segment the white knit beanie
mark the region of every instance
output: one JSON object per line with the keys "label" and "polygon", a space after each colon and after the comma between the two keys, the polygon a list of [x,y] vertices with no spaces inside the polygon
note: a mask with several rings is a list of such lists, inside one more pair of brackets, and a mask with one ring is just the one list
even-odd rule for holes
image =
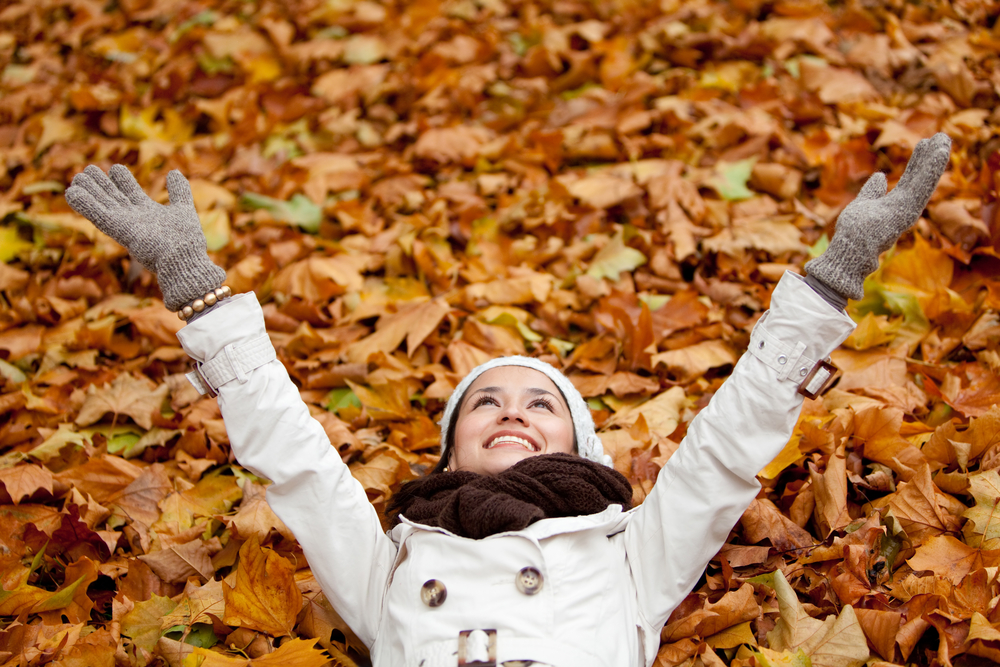
{"label": "white knit beanie", "polygon": [[447,455],[448,434],[453,414],[459,407],[459,403],[469,387],[481,374],[494,368],[505,366],[523,366],[543,373],[558,387],[566,401],[572,417],[579,456],[612,468],[612,458],[604,453],[602,442],[597,435],[589,407],[580,393],[564,374],[549,364],[534,358],[519,356],[509,356],[493,359],[473,369],[459,384],[449,398],[439,425],[441,426],[441,456],[443,460]]}

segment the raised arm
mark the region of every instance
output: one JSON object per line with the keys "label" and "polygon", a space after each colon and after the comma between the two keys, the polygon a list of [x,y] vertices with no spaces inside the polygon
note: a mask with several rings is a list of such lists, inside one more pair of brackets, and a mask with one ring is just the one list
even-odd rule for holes
{"label": "raised arm", "polygon": [[243,466],[273,481],[267,492],[268,503],[295,535],[326,595],[357,634],[369,647],[374,642],[384,589],[396,550],[382,530],[376,513],[319,424],[309,414],[288,374],[277,359],[265,328],[262,310],[253,293],[226,299],[210,307],[226,273],[209,259],[205,240],[186,179],[175,170],[166,178],[171,205],[165,206],[151,201],[125,167],[115,164],[108,176],[92,165],[75,177],[65,196],[72,207],[129,250],[142,265],[157,274],[167,307],[190,321],[177,335],[185,349],[199,364],[195,385],[218,392],[220,406],[235,456]]}
{"label": "raised arm", "polygon": [[771,308],[754,327],[749,348],[708,406],[693,420],[678,451],[662,469],[652,491],[625,530],[626,547],[636,586],[641,612],[655,638],[674,608],[685,598],[759,490],[756,474],[777,455],[791,436],[804,399],[798,388],[816,391],[828,374],[820,363],[851,333],[855,325],[843,310],[848,298],[861,298],[864,278],[878,266],[878,255],[894,244],[899,235],[913,225],[926,205],[948,161],[951,140],[944,134],[919,142],[898,186],[887,196],[885,175],[872,175],[857,198],[840,215],[833,240],[824,255],[806,265],[808,278],[786,273],[772,295]]}

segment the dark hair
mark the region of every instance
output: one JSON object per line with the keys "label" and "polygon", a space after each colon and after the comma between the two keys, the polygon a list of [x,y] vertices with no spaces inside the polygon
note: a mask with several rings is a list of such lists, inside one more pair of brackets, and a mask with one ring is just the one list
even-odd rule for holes
{"label": "dark hair", "polygon": [[[447,437],[444,449],[438,463],[428,474],[435,474],[444,472],[447,467],[450,453],[454,451],[455,441],[455,431],[458,419],[461,409],[472,386],[471,383],[460,397],[450,417],[449,423],[447,425]],[[576,428],[574,423],[573,434],[573,452],[579,454],[577,439]],[[564,403],[568,409],[569,403],[561,389],[553,382],[556,387],[558,392]]]}

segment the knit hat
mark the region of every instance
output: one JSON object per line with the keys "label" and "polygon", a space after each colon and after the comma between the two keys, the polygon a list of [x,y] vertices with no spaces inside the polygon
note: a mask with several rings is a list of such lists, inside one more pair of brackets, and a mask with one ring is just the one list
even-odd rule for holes
{"label": "knit hat", "polygon": [[558,387],[566,401],[572,417],[579,455],[584,458],[611,467],[613,466],[612,458],[604,453],[602,442],[596,433],[594,422],[587,404],[580,393],[564,374],[549,364],[534,358],[519,356],[509,356],[493,359],[473,369],[458,385],[449,398],[439,425],[441,426],[441,458],[446,458],[448,435],[454,413],[458,410],[460,401],[473,382],[486,371],[503,366],[520,366],[529,368],[543,373]]}

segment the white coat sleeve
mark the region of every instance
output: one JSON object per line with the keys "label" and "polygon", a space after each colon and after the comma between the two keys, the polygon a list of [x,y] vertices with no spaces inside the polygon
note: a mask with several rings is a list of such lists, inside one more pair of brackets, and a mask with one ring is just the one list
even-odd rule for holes
{"label": "white coat sleeve", "polygon": [[759,321],[751,337],[751,349],[738,362],[732,374],[691,423],[682,444],[660,472],[651,493],[636,510],[625,531],[625,548],[636,587],[640,612],[645,623],[646,655],[655,657],[660,630],[674,608],[686,597],[761,487],[755,475],[779,453],[791,436],[804,399],[797,391],[807,359],[824,360],[856,327],[845,312],[834,309],[796,274],[786,273],[773,292],[770,310]]}
{"label": "white coat sleeve", "polygon": [[234,453],[241,465],[273,482],[267,491],[268,503],[294,534],[326,596],[361,640],[371,647],[377,633],[385,586],[397,549],[384,532],[362,486],[353,477],[319,423],[313,419],[282,364],[275,359],[247,372],[240,360],[262,345],[269,354],[271,347],[266,333],[262,310],[254,294],[248,293],[236,297],[185,326],[177,335],[187,353],[197,361],[206,362],[221,356],[241,367],[235,378],[217,387],[219,403]]}

